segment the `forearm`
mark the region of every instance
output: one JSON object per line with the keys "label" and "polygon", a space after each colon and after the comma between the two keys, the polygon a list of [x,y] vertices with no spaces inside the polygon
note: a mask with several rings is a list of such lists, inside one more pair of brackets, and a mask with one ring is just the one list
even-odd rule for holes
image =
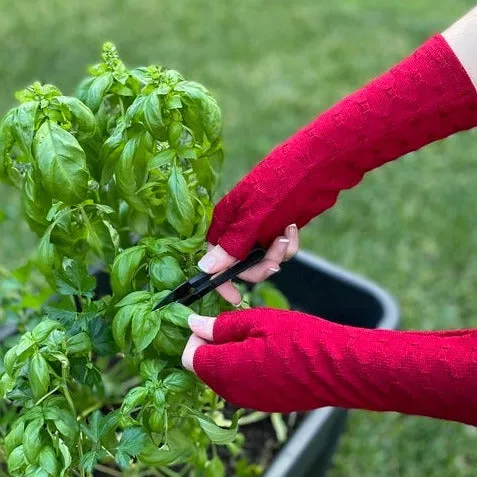
{"label": "forearm", "polygon": [[[436,35],[395,66],[318,116],[315,120],[278,146],[262,161],[217,205],[208,238],[211,243],[221,245],[232,256],[243,258],[256,242],[266,246],[289,224],[295,222],[300,228],[335,203],[340,191],[351,188],[361,181],[365,173],[432,142],[471,128],[477,124],[477,92],[465,69],[442,35]],[[466,49],[455,46],[460,51]]]}

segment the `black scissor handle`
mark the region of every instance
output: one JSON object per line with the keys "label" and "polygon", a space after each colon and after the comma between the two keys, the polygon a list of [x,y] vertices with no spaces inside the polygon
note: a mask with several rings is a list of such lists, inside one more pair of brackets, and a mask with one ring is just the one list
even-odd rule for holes
{"label": "black scissor handle", "polygon": [[238,262],[230,268],[221,273],[213,278],[213,274],[209,274],[202,272],[188,282],[196,289],[189,295],[177,301],[185,305],[189,305],[199,299],[226,282],[235,278],[240,274],[258,263],[265,257],[266,251],[265,249],[259,247],[254,249],[244,260]]}

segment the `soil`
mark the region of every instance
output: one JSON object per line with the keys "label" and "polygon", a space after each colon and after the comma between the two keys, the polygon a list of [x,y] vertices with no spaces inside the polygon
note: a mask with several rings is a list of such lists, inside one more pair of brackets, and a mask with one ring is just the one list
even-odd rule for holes
{"label": "soil", "polygon": [[[266,470],[280,450],[286,443],[282,443],[278,442],[276,434],[269,417],[258,422],[241,426],[239,430],[245,437],[245,441],[243,447],[243,452],[240,456],[241,458],[245,457],[248,463],[257,465]],[[227,477],[232,477],[236,475],[235,470],[235,463],[228,450],[225,446],[218,446],[218,452],[223,462],[226,463]],[[287,436],[288,441],[305,417],[306,413],[298,413],[294,416],[290,415],[284,415],[283,418],[288,427]],[[225,417],[231,417],[236,409],[227,405],[224,413]]]}

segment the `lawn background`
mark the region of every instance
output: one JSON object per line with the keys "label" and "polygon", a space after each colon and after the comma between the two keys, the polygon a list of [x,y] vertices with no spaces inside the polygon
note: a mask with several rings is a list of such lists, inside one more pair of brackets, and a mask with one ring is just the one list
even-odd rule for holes
{"label": "lawn background", "polygon": [[[227,157],[221,191],[227,190],[269,150],[330,105],[403,58],[428,37],[442,30],[473,6],[473,1],[455,0],[339,0],[241,0],[237,2],[193,0],[82,0],[77,2],[61,0],[0,0],[0,112],[13,105],[13,93],[35,80],[54,83],[68,94],[84,73],[86,65],[96,61],[101,44],[106,40],[115,41],[124,60],[132,65],[156,62],[178,69],[189,78],[205,83],[218,98],[224,113]],[[477,225],[474,218],[477,202],[477,135],[468,131],[435,144],[372,173],[356,188],[343,194],[337,205],[302,231],[302,247],[379,282],[396,296],[401,306],[404,328],[432,329],[474,326],[477,322]],[[477,433],[472,427],[420,418],[353,412],[347,433],[336,456],[333,476],[477,476]],[[15,265],[32,245],[32,238],[24,226],[16,222],[18,202],[11,190],[1,186],[1,206],[9,217],[0,227],[0,263]]]}

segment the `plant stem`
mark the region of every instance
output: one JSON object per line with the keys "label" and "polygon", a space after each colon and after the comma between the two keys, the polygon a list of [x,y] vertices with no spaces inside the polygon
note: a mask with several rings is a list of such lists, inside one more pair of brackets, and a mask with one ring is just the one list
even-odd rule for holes
{"label": "plant stem", "polygon": [[100,402],[96,404],[92,406],[91,406],[85,410],[80,414],[79,419],[83,419],[90,414],[95,411],[99,409],[103,406],[103,402]]}
{"label": "plant stem", "polygon": [[122,477],[122,473],[101,464],[97,464],[96,467],[96,469],[106,474],[116,477]]}
{"label": "plant stem", "polygon": [[35,403],[35,406],[39,405],[42,402],[46,399],[51,395],[55,393],[60,387],[60,385],[58,385],[46,394]]}
{"label": "plant stem", "polygon": [[[62,376],[63,380],[62,389],[65,397],[70,407],[74,417],[78,420],[76,410],[71,395],[69,391],[67,383],[68,373],[68,369],[64,366],[62,366]],[[80,461],[83,457],[82,438],[82,433],[81,430],[79,434],[78,446],[78,450]],[[85,477],[84,469],[82,467],[80,470],[80,476]]]}

